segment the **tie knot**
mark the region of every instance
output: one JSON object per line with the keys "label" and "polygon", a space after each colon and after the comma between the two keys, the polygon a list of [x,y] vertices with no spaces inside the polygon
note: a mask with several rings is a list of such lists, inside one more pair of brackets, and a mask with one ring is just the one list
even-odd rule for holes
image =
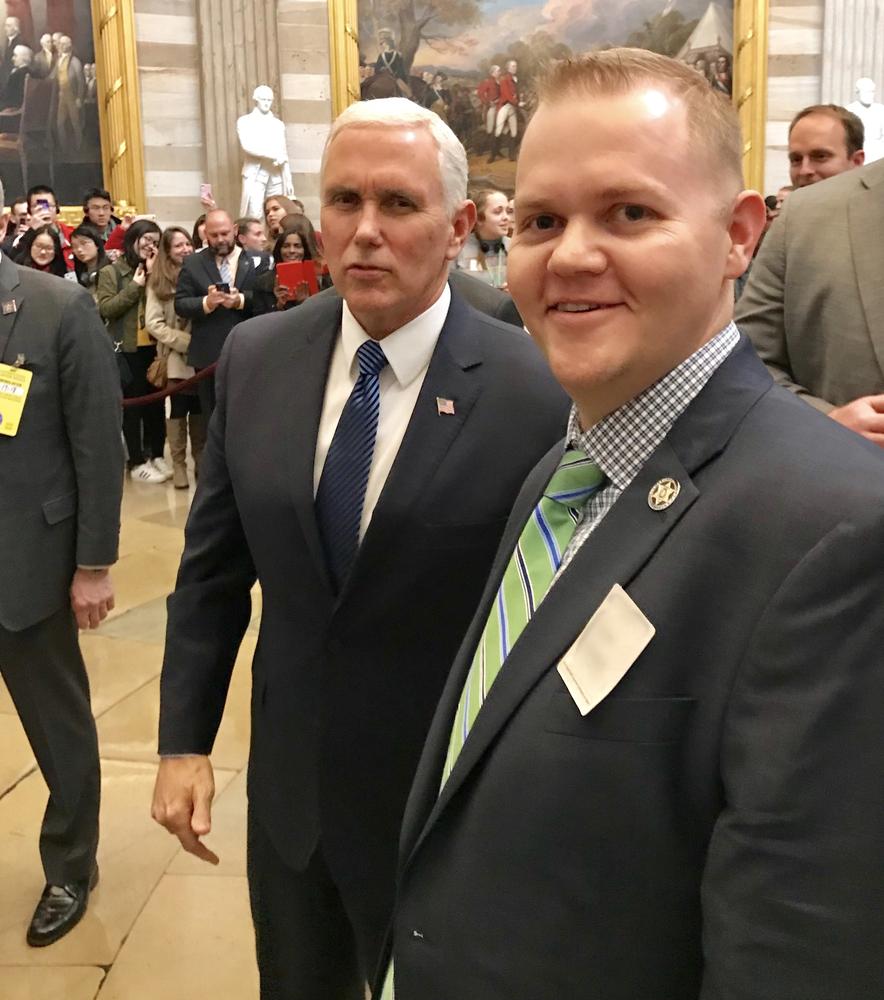
{"label": "tie knot", "polygon": [[556,471],[553,475],[544,492],[545,496],[572,509],[581,509],[589,497],[600,489],[606,478],[600,467],[586,456],[584,452],[577,449],[569,449],[565,453]]}
{"label": "tie knot", "polygon": [[368,340],[361,344],[356,353],[359,369],[361,375],[372,376],[378,375],[387,364],[387,359],[380,345],[375,340]]}

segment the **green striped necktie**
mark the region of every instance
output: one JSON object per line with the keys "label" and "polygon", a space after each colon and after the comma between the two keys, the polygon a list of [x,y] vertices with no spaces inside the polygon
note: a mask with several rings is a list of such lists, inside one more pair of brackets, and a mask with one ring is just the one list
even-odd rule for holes
{"label": "green striped necktie", "polygon": [[588,500],[605,484],[606,478],[600,468],[580,450],[572,449],[566,452],[523,530],[508,564],[474,656],[455,716],[443,776],[443,784],[448,778],[487,695],[509,653],[550,588]]}
{"label": "green striped necktie", "polygon": [[[508,654],[549,590],[588,499],[606,484],[606,476],[581,450],[573,449],[566,452],[523,530],[506,569],[475,654],[456,712],[443,773],[443,785],[448,778],[482,705]],[[379,1000],[393,1000],[393,965],[391,961]]]}

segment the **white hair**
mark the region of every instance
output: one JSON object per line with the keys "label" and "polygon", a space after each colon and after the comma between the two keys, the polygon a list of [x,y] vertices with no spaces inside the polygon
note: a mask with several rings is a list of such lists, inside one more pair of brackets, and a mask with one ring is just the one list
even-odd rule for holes
{"label": "white hair", "polygon": [[267,85],[258,85],[255,89],[252,95],[252,100],[265,99],[273,99],[274,96],[272,88]]}
{"label": "white hair", "polygon": [[353,103],[333,122],[323,153],[321,165],[321,177],[324,173],[329,149],[336,136],[347,127],[374,126],[393,128],[408,128],[425,127],[437,145],[440,175],[445,210],[450,217],[459,209],[467,197],[468,164],[464,147],[450,128],[438,115],[405,98],[395,97]]}

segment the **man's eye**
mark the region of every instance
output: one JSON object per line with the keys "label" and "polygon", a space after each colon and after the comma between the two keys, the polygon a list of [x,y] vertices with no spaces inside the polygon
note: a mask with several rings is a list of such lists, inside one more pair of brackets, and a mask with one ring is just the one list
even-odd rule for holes
{"label": "man's eye", "polygon": [[649,210],[640,205],[628,204],[618,206],[615,214],[623,221],[631,223],[645,221],[651,217]]}
{"label": "man's eye", "polygon": [[556,226],[556,218],[550,214],[539,214],[529,221],[527,228],[532,228],[539,231],[548,231],[552,229]]}

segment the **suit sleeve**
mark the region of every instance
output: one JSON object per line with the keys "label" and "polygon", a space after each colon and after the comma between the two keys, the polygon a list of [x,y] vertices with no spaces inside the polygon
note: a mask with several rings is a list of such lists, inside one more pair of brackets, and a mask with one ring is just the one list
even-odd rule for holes
{"label": "suit sleeve", "polygon": [[511,325],[524,329],[524,324],[521,316],[514,302],[511,297],[507,295],[505,299],[500,304],[496,311],[496,318]]}
{"label": "suit sleeve", "polygon": [[833,409],[833,404],[813,394],[793,378],[785,326],[785,293],[788,250],[787,246],[788,202],[780,216],[770,228],[752,265],[746,286],[737,304],[735,315],[738,326],[751,340],[758,354],[778,384],[801,396],[804,400],[823,412]]}
{"label": "suit sleeve", "polygon": [[216,377],[217,406],[212,418],[202,460],[199,487],[186,525],[184,550],[174,593],[169,597],[165,655],[162,672],[159,735],[159,754],[210,753],[220,724],[234,662],[251,613],[250,592],[257,575],[241,521],[227,465],[225,450],[229,371],[233,366],[232,355],[237,338],[234,332],[225,343]]}
{"label": "suit sleeve", "polygon": [[59,368],[63,413],[75,469],[78,496],[76,562],[80,566],[108,566],[117,561],[124,463],[120,431],[121,393],[118,370],[110,341],[88,293],[79,290],[67,298],[60,321]]}
{"label": "suit sleeve", "polygon": [[827,1000],[879,996],[884,978],[884,878],[884,741],[880,717],[884,696],[884,622],[879,601],[884,585],[884,524],[877,513],[866,524],[842,523],[825,536],[795,568],[773,598],[751,641],[729,703],[721,749],[721,774],[726,805],[714,826],[702,888],[705,970],[701,1000]]}
{"label": "suit sleeve", "polygon": [[205,316],[203,301],[206,291],[197,286],[192,267],[187,264],[191,258],[187,258],[184,263],[179,274],[175,298],[175,310],[178,315],[191,320]]}

